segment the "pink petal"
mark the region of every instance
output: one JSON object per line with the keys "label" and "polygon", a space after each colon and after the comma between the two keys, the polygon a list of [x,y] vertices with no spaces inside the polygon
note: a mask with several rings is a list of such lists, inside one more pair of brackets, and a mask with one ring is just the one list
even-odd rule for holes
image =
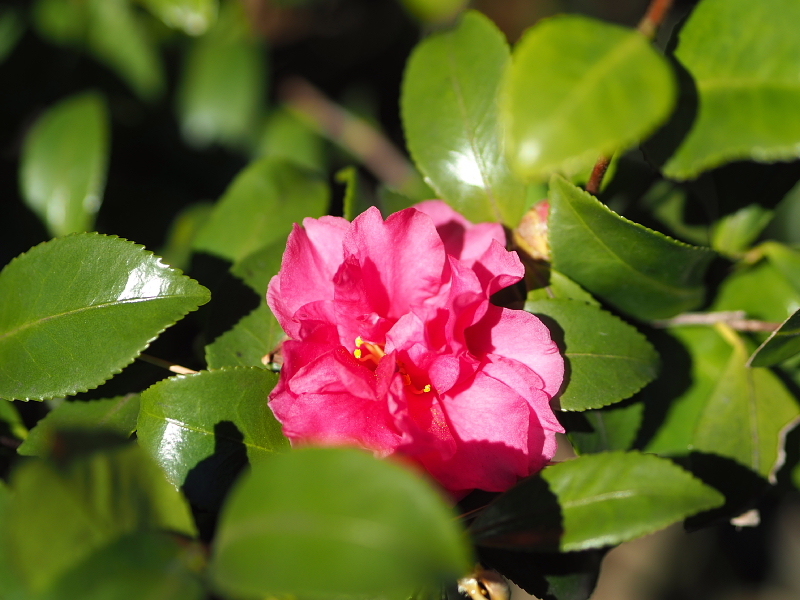
{"label": "pink petal", "polygon": [[516,283],[524,278],[524,267],[516,253],[507,251],[501,244],[493,240],[490,247],[482,254],[472,267],[479,279],[488,297],[498,291]]}

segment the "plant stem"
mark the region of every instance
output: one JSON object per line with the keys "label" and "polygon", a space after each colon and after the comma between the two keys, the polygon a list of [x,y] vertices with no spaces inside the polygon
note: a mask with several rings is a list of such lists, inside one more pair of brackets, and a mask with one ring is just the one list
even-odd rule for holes
{"label": "plant stem", "polygon": [[194,374],[198,372],[186,367],[155,357],[142,353],[137,358],[144,362],[167,369],[173,373],[182,374]]}
{"label": "plant stem", "polygon": [[[637,30],[650,40],[654,39],[659,28],[669,11],[673,3],[673,0],[652,0],[644,16],[637,26]],[[589,180],[586,186],[586,191],[594,195],[599,194],[603,179],[610,163],[611,156],[601,156],[598,160],[593,169]]]}
{"label": "plant stem", "polygon": [[780,327],[780,323],[775,323],[756,320],[746,319],[744,311],[721,311],[705,313],[683,313],[670,319],[655,321],[651,325],[661,328],[685,325],[714,325],[723,324],[736,331],[767,332],[772,332]]}

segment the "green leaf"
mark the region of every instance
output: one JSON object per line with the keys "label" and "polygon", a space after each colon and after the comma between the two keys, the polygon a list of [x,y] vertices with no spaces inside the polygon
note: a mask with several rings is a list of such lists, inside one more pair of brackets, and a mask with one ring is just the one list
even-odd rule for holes
{"label": "green leaf", "polygon": [[686,517],[724,504],[723,496],[668,460],[635,452],[614,452],[587,455],[546,468],[539,477],[529,478],[499,497],[476,519],[471,528],[478,545],[535,550],[559,550],[563,552],[583,550],[616,544],[654,532]]}
{"label": "green leaf", "polygon": [[10,435],[20,440],[24,440],[28,437],[29,432],[13,402],[4,399],[0,399],[0,432],[6,435]]}
{"label": "green leaf", "polygon": [[692,386],[673,403],[661,428],[646,449],[651,452],[680,455],[695,451],[717,454],[734,460],[766,478],[772,476],[782,450],[784,430],[800,416],[800,409],[797,402],[774,373],[764,368],[752,368],[745,366],[750,354],[743,340],[731,330],[720,327],[724,337],[716,330],[711,328],[684,327],[672,332],[683,342],[692,355]]}
{"label": "green leaf", "polygon": [[337,182],[345,184],[345,192],[343,202],[343,217],[351,221],[360,214],[372,206],[372,202],[365,195],[362,182],[361,182],[357,168],[353,166],[343,168],[334,175]]}
{"label": "green leaf", "polygon": [[527,301],[533,301],[557,299],[568,300],[578,300],[595,306],[599,306],[599,302],[572,280],[556,270],[550,269],[548,274],[549,276],[547,283],[528,292]]}
{"label": "green leaf", "polygon": [[254,140],[254,134],[265,100],[266,63],[263,49],[252,37],[243,7],[239,3],[229,2],[224,5],[218,22],[207,34],[193,41],[178,88],[178,109],[183,135],[190,144],[199,147],[219,143],[237,148],[248,147]]}
{"label": "green leaf", "polygon": [[800,294],[800,252],[779,243],[770,241],[763,244],[760,247],[766,257],[767,256],[771,263],[785,278],[788,283]]}
{"label": "green leaf", "polygon": [[288,443],[267,404],[269,394],[277,381],[277,375],[262,368],[226,368],[189,375],[182,375],[163,380],[142,392],[137,434],[139,441],[156,459],[166,472],[169,480],[176,486],[183,485],[190,471],[202,461],[217,453],[225,468],[224,461],[244,449],[251,464],[259,463],[271,454],[288,448]]}
{"label": "green leaf", "polygon": [[403,3],[410,12],[424,21],[436,23],[444,22],[451,19],[461,11],[467,3],[467,0],[403,0]]}
{"label": "green leaf", "polygon": [[712,248],[720,253],[736,257],[747,250],[758,237],[771,220],[773,216],[773,211],[764,208],[757,204],[751,204],[719,220],[715,226],[712,241]]}
{"label": "green leaf", "polygon": [[619,216],[590,195],[555,175],[551,182],[549,227],[553,266],[595,295],[638,319],[657,319],[670,317],[698,306],[704,299],[703,277],[714,253],[708,249],[684,244]]}
{"label": "green leaf", "polygon": [[57,580],[49,591],[41,596],[38,600],[72,600],[76,598],[83,600],[138,600],[147,599],[170,600],[201,600],[207,597],[198,574],[194,572],[203,561],[202,550],[197,544],[188,544],[172,535],[153,532],[137,532],[125,536],[97,550]]}
{"label": "green leaf", "polygon": [[776,365],[800,353],[800,310],[793,313],[785,322],[764,341],[748,360],[747,367],[768,367]]}
{"label": "green leaf", "polygon": [[795,26],[800,20],[800,5],[794,0],[773,0],[769,2],[753,2],[749,0],[703,0],[694,10],[681,31],[675,55],[691,74],[697,87],[699,110],[689,134],[664,168],[664,174],[675,179],[690,179],[709,169],[734,160],[749,159],[765,162],[794,159],[800,155],[800,116],[796,108],[800,100],[800,43]]}
{"label": "green leaf", "polygon": [[512,176],[503,153],[502,137],[498,121],[498,90],[503,73],[509,61],[509,50],[503,35],[490,20],[477,12],[469,11],[454,30],[429,37],[417,47],[409,60],[404,79],[401,101],[402,116],[409,150],[418,167],[439,196],[473,222],[500,221],[513,227],[520,221],[526,207],[526,187]]}
{"label": "green leaf", "polygon": [[199,232],[194,244],[194,249],[208,252],[235,262],[266,245],[279,240],[285,240],[291,229],[292,224],[301,222],[304,217],[319,217],[325,213],[329,200],[329,189],[325,181],[318,175],[279,159],[263,158],[254,162],[239,174],[216,205],[208,221]]}
{"label": "green leaf", "polygon": [[542,300],[526,302],[525,310],[543,318],[550,328],[567,362],[566,388],[561,388],[560,405],[563,410],[583,410],[605,406],[631,396],[656,377],[658,369],[658,356],[651,344],[635,328],[600,308],[575,300]]}
{"label": "green leaf", "polygon": [[26,137],[20,165],[20,184],[23,197],[28,206],[40,217],[53,237],[75,232],[91,230],[102,201],[105,186],[109,149],[109,120],[104,98],[96,93],[85,93],[65,99],[47,111],[37,122]]}
{"label": "green leaf", "polygon": [[168,265],[184,270],[190,266],[193,242],[198,232],[211,215],[213,204],[209,202],[199,202],[188,206],[179,212],[172,221],[165,245],[159,253]]}
{"label": "green leaf", "polygon": [[221,591],[238,596],[255,597],[276,594],[329,597],[358,596],[404,597],[420,587],[452,581],[472,568],[469,546],[451,509],[430,485],[395,462],[380,461],[359,450],[347,448],[305,448],[272,457],[241,479],[222,512],[211,567],[211,577]]}
{"label": "green leaf", "polygon": [[309,124],[296,114],[284,108],[278,108],[269,114],[256,151],[257,155],[281,158],[295,163],[310,170],[325,171],[326,166],[325,143],[323,139]]}
{"label": "green leaf", "polygon": [[780,323],[787,319],[800,305],[800,294],[774,265],[771,261],[762,261],[753,267],[736,271],[724,280],[712,307],[713,311],[732,311],[743,310],[749,318]]}
{"label": "green leaf", "polygon": [[224,333],[205,348],[206,361],[210,369],[216,369],[224,367],[242,366],[265,367],[264,358],[276,350],[285,337],[285,333],[267,305],[263,303],[252,312],[243,318],[230,330]]}
{"label": "green leaf", "polygon": [[231,272],[242,280],[260,296],[265,297],[271,278],[277,274],[280,268],[283,254],[286,248],[286,240],[283,236],[245,256],[231,267]]}
{"label": "green leaf", "polygon": [[17,43],[22,36],[25,30],[25,26],[21,17],[15,9],[7,7],[0,11],[0,62],[4,61],[7,57],[14,49]]}
{"label": "green leaf", "polygon": [[33,460],[23,463],[13,474],[11,481],[11,499],[8,507],[7,542],[14,570],[32,592],[44,591],[60,576],[93,552],[125,534],[140,531],[168,530],[192,536],[195,531],[189,508],[181,495],[165,480],[161,471],[134,443],[114,449],[83,455],[61,466],[41,460]]}
{"label": "green leaf", "polygon": [[144,100],[154,100],[162,93],[165,83],[165,78],[161,61],[155,42],[139,16],[133,9],[127,0],[87,0],[90,18],[86,43],[95,56],[118,74]]}
{"label": "green leaf", "polygon": [[156,16],[162,20],[167,26],[181,30],[190,35],[201,35],[216,21],[219,5],[218,0],[138,0]]}
{"label": "green leaf", "polygon": [[66,0],[37,0],[32,10],[33,23],[39,35],[56,44],[71,44],[80,42],[84,36],[89,23],[89,13],[88,2],[73,2]]}
{"label": "green leaf", "polygon": [[570,177],[592,166],[599,157],[626,150],[644,138],[667,118],[675,104],[676,88],[673,74],[668,64],[643,35],[633,30],[576,15],[564,15],[543,20],[527,32],[515,48],[511,64],[503,84],[501,114],[507,136],[507,152],[512,168],[525,180],[546,179],[552,172],[561,172]]}
{"label": "green leaf", "polygon": [[621,450],[628,450],[632,448],[643,419],[645,406],[643,402],[634,402],[623,406],[616,405],[600,410],[587,411],[581,414],[587,421],[592,431],[579,431],[573,430],[567,425],[569,440],[579,455],[602,452]]}
{"label": "green leaf", "polygon": [[0,397],[11,399],[40,399],[68,395],[98,386],[132,361],[162,331],[210,299],[208,290],[193,280],[162,264],[158,258],[140,246],[116,237],[83,233],[53,240],[39,245],[13,260],[0,273]]}
{"label": "green leaf", "polygon": [[57,431],[68,429],[101,429],[113,431],[127,438],[135,431],[139,408],[139,394],[130,394],[109,399],[65,401],[49,413],[32,428],[28,436],[18,450],[20,455],[41,456],[49,454]]}

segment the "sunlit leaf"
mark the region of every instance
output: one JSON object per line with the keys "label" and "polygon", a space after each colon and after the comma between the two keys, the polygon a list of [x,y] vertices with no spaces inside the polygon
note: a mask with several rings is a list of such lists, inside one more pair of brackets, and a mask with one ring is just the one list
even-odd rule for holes
{"label": "sunlit leaf", "polygon": [[324,170],[326,161],[324,140],[312,127],[292,112],[283,108],[278,108],[270,113],[266,121],[256,152],[259,156],[268,156],[280,158],[290,161],[311,170]]}
{"label": "sunlit leaf", "polygon": [[550,269],[548,282],[541,287],[537,287],[528,292],[527,301],[533,301],[557,299],[568,300],[578,300],[592,305],[599,306],[599,302],[572,280],[554,269]]}
{"label": "sunlit leaf", "polygon": [[319,175],[282,160],[269,157],[257,160],[240,173],[217,203],[210,217],[198,234],[194,244],[194,249],[208,252],[235,262],[264,246],[278,240],[285,240],[291,230],[292,224],[302,222],[303,217],[321,217],[327,209],[329,198],[329,189],[326,183]]}
{"label": "sunlit leaf", "polygon": [[480,545],[518,549],[575,551],[612,545],[651,533],[699,512],[721,505],[724,500],[723,496],[668,460],[634,452],[612,452],[587,455],[546,468],[539,477],[529,478],[499,497],[478,516],[471,528],[476,542]]}
{"label": "sunlit leaf", "polygon": [[605,406],[631,396],[656,377],[658,369],[658,355],[645,337],[624,321],[597,307],[576,300],[542,300],[526,302],[525,310],[545,318],[567,362],[566,386],[559,397],[561,408],[567,410],[583,410]]}
{"label": "sunlit leaf", "polygon": [[704,299],[703,276],[714,254],[707,249],[681,243],[619,216],[591,196],[560,177],[555,176],[551,182],[549,229],[553,266],[595,295],[640,320],[665,318],[697,307]]}
{"label": "sunlit leaf", "polygon": [[102,201],[105,184],[109,150],[109,119],[103,97],[95,93],[85,93],[65,99],[47,111],[37,122],[27,136],[20,165],[21,192],[26,203],[43,221],[52,235],[57,236],[75,232],[91,230]]}
{"label": "sunlit leaf", "polygon": [[524,184],[511,175],[503,153],[502,138],[498,121],[498,90],[502,75],[509,61],[509,49],[502,33],[486,17],[476,12],[467,12],[454,30],[432,36],[421,43],[412,54],[405,74],[401,104],[405,131],[412,157],[438,195],[473,222],[500,221],[512,226],[518,223],[526,207],[526,190]]}
{"label": "sunlit leaf", "polygon": [[193,280],[166,266],[155,256],[140,246],[116,237],[84,233],[57,239],[39,245],[9,263],[0,274],[0,396],[9,399],[41,399],[72,394],[95,387],[125,367],[162,331],[209,299],[209,291]]}
{"label": "sunlit leaf", "polygon": [[771,261],[765,260],[750,268],[740,270],[732,274],[723,281],[714,303],[711,308],[716,311],[743,311],[750,318],[779,323],[784,321],[800,307],[800,294]]}
{"label": "sunlit leaf", "polygon": [[675,79],[668,64],[640,32],[577,15],[565,15],[543,20],[528,31],[514,49],[511,66],[503,83],[501,114],[507,136],[507,155],[514,170],[526,180],[545,179],[555,171],[571,177],[592,166],[599,156],[625,150],[643,139],[667,118],[675,102]]}
{"label": "sunlit leaf", "polygon": [[286,240],[283,236],[245,256],[231,267],[231,272],[242,280],[260,296],[265,297],[269,282],[278,272],[280,268],[283,254],[286,248]]}
{"label": "sunlit leaf", "polygon": [[664,167],[664,173],[671,178],[689,179],[706,170],[734,160],[749,159],[765,162],[794,159],[800,155],[800,115],[796,108],[800,100],[800,40],[795,27],[800,20],[800,4],[793,0],[772,0],[768,2],[754,2],[750,0],[703,0],[694,10],[681,30],[675,55],[691,74],[697,87],[699,109],[691,130],[675,154]]}
{"label": "sunlit leaf", "polygon": [[757,204],[751,204],[719,220],[715,227],[712,239],[712,247],[719,253],[736,256],[747,250],[758,237],[771,220],[773,216],[773,211],[764,208]]}
{"label": "sunlit leaf", "polygon": [[210,369],[216,369],[229,366],[254,366],[261,367],[265,366],[264,358],[276,351],[280,343],[285,337],[284,331],[266,304],[263,303],[251,313],[242,318],[232,329],[226,332],[206,347],[205,352],[207,364]]}
{"label": "sunlit leaf", "polygon": [[449,506],[430,485],[395,462],[378,460],[361,451],[347,448],[306,448],[275,456],[252,469],[235,488],[222,512],[211,567],[212,578],[220,589],[235,596],[258,597],[275,594],[324,597],[361,596],[403,597],[419,587],[453,581],[473,565],[466,539]]}
{"label": "sunlit leaf", "polygon": [[129,436],[135,431],[139,408],[139,394],[129,394],[124,396],[106,399],[82,401],[65,401],[39,421],[30,431],[28,436],[18,449],[18,453],[22,455],[40,456],[48,454],[52,449],[53,439],[57,431],[65,429],[97,429],[113,431],[125,437]]}
{"label": "sunlit leaf", "polygon": [[201,35],[216,21],[219,4],[218,0],[138,0],[143,4],[155,15],[161,19],[167,26],[180,29],[190,35]]}

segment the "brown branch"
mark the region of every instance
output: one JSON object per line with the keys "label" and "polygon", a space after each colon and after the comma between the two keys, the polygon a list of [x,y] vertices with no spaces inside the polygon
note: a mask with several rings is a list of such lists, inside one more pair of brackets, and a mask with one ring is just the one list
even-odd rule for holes
{"label": "brown branch", "polygon": [[167,369],[173,373],[182,374],[194,374],[198,372],[180,365],[158,358],[143,353],[138,356],[138,359],[153,365]]}
{"label": "brown branch", "polygon": [[781,324],[750,319],[746,319],[744,311],[720,311],[705,313],[685,313],[669,319],[654,321],[652,325],[659,328],[687,325],[714,325],[722,323],[737,331],[758,332],[771,332],[777,330]]}
{"label": "brown branch", "polygon": [[606,172],[610,164],[610,157],[603,156],[599,158],[593,169],[586,187],[586,191],[596,196],[599,193],[602,182]]}

